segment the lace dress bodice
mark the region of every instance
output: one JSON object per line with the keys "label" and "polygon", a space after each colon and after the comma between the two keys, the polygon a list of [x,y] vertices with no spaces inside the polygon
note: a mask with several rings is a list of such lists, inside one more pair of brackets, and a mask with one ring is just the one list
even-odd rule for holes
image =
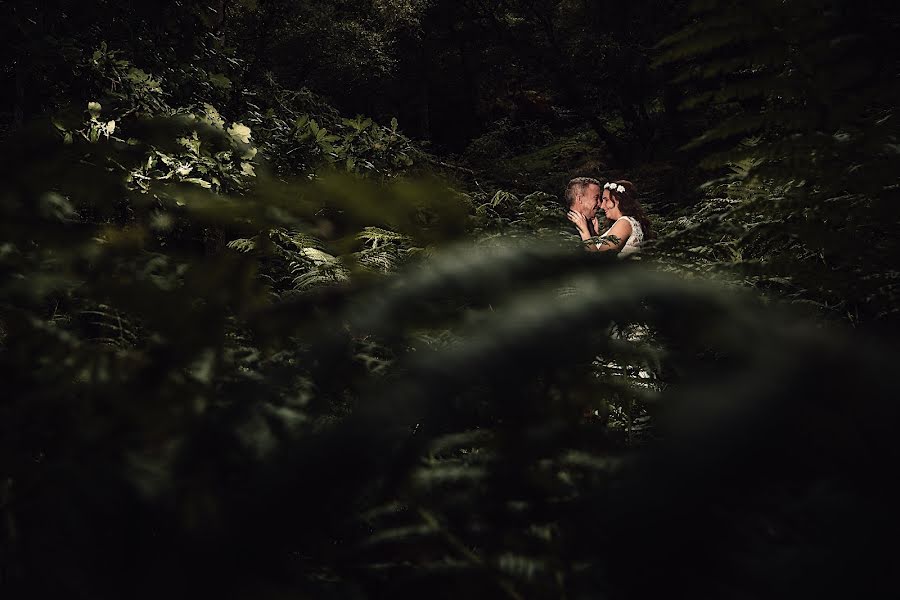
{"label": "lace dress bodice", "polygon": [[[635,218],[628,216],[623,216],[620,218],[626,220],[632,225],[632,231],[619,253],[620,258],[639,252],[643,243],[644,235],[640,224]],[[608,235],[611,229],[610,227],[601,237]]]}

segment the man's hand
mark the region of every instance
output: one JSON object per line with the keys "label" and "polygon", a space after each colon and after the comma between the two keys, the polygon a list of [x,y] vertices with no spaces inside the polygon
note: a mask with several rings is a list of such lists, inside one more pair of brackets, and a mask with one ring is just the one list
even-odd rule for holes
{"label": "man's hand", "polygon": [[592,237],[589,227],[587,218],[579,212],[570,210],[567,214],[567,218],[576,225],[580,236],[584,244],[585,250],[592,252],[598,252],[598,245],[592,241]]}
{"label": "man's hand", "polygon": [[574,223],[578,230],[582,240],[586,240],[591,237],[586,217],[577,211],[569,210],[567,214],[567,218]]}

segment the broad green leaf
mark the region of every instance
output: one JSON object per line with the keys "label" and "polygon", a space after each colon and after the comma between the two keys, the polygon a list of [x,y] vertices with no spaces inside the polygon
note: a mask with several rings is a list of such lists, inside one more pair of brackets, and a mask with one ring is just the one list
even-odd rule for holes
{"label": "broad green leaf", "polygon": [[195,131],[191,137],[183,137],[178,139],[178,142],[188,150],[195,156],[199,156],[199,152],[201,143]]}
{"label": "broad green leaf", "polygon": [[214,86],[220,89],[227,90],[231,90],[232,86],[231,80],[223,74],[219,73],[209,73],[208,76],[210,83]]}
{"label": "broad green leaf", "polygon": [[152,78],[149,74],[138,68],[132,67],[127,74],[127,79],[151,92],[161,93],[162,91],[160,83]]}
{"label": "broad green leaf", "polygon": [[182,181],[194,184],[202,187],[208,189],[212,187],[211,183],[205,180],[198,178],[186,178],[182,180]]}
{"label": "broad green leaf", "polygon": [[230,135],[237,140],[248,145],[250,143],[251,133],[251,129],[241,123],[235,122],[227,130]]}
{"label": "broad green leaf", "polygon": [[215,107],[208,103],[204,103],[203,108],[205,115],[201,120],[219,129],[224,128],[225,122],[223,118]]}
{"label": "broad green leaf", "polygon": [[41,197],[40,202],[40,210],[43,217],[61,221],[68,221],[77,218],[78,214],[68,198],[54,192],[50,192]]}

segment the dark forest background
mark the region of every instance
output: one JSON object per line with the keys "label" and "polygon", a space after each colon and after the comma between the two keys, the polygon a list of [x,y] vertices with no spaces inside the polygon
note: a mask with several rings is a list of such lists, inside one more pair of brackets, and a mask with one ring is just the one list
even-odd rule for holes
{"label": "dark forest background", "polygon": [[[799,597],[874,594],[890,589],[896,519],[898,307],[898,9],[889,2],[482,0],[184,0],[172,3],[56,1],[0,5],[0,486],[0,593],[4,597],[490,598]],[[560,203],[564,185],[573,176],[633,180],[658,234],[635,261],[584,253]]]}

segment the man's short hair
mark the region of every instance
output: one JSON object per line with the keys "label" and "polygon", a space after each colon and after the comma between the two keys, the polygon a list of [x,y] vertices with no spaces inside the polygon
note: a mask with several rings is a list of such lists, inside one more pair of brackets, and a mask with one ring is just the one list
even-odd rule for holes
{"label": "man's short hair", "polygon": [[565,202],[565,208],[571,208],[578,194],[582,194],[588,185],[594,184],[603,187],[599,180],[589,177],[577,177],[570,180],[566,187],[564,196]]}

